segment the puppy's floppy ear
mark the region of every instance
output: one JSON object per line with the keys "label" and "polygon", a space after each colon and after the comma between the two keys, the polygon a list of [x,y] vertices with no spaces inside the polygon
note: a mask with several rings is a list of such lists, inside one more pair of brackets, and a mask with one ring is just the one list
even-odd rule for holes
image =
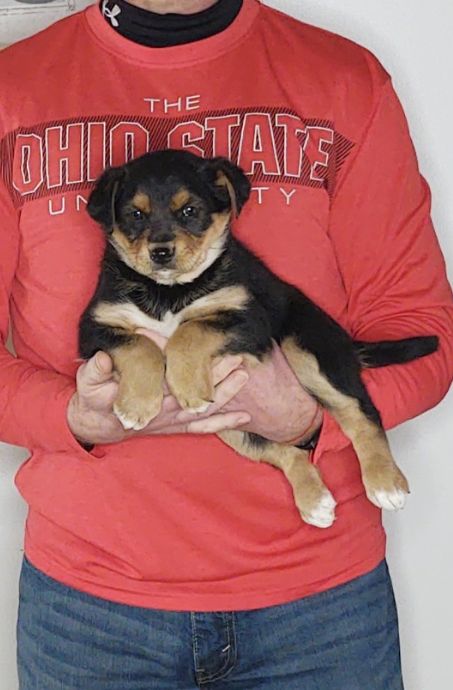
{"label": "puppy's floppy ear", "polygon": [[111,231],[115,223],[116,217],[116,203],[119,188],[126,175],[125,167],[118,167],[116,168],[107,168],[96,181],[95,186],[89,197],[87,205],[87,210],[90,216],[107,230]]}
{"label": "puppy's floppy ear", "polygon": [[250,195],[251,185],[249,180],[241,168],[234,164],[229,159],[222,157],[218,157],[206,161],[207,168],[212,186],[216,187],[220,195],[220,200],[225,199],[225,192],[227,192],[227,200],[232,211],[233,216],[238,216]]}

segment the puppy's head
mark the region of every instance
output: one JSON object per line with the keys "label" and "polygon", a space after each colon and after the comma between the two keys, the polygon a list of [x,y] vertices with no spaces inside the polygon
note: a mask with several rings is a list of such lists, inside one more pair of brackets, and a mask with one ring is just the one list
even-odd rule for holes
{"label": "puppy's head", "polygon": [[184,151],[168,150],[144,155],[121,167],[108,169],[98,179],[89,199],[87,209],[92,218],[102,225],[121,259],[134,270],[161,284],[187,283],[192,281],[212,264],[223,251],[232,217],[239,214],[250,193],[250,183],[242,171],[226,158],[203,159]]}

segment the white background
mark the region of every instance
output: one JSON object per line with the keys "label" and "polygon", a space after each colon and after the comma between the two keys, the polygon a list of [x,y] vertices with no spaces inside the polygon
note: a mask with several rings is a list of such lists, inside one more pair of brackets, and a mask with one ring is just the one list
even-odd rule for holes
{"label": "white background", "polygon": [[[392,432],[391,441],[397,460],[410,479],[412,491],[408,505],[403,513],[386,516],[389,539],[388,554],[399,607],[404,673],[406,690],[452,690],[451,665],[453,634],[453,418],[452,393],[436,409]],[[407,114],[423,173],[429,180],[433,193],[433,214],[438,233],[448,264],[453,267],[453,88],[453,3],[448,0],[275,0],[267,0],[267,4],[272,5],[303,20],[347,36],[371,49],[391,74]],[[25,452],[0,444],[0,686],[0,690],[16,690],[14,629],[17,603],[17,589],[25,508],[13,485],[13,476]],[[25,36],[64,14],[68,0],[63,0],[33,11],[25,5],[7,16],[0,11],[0,44]],[[2,4],[18,5],[12,0],[2,0]],[[84,0],[75,0],[79,7],[89,3]]]}

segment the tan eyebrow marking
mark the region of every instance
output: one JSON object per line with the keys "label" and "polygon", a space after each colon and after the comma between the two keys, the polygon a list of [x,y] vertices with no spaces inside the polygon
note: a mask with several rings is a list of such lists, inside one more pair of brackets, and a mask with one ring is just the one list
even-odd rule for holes
{"label": "tan eyebrow marking", "polygon": [[145,213],[150,213],[152,208],[150,199],[148,195],[142,192],[138,192],[132,199],[132,204],[138,209]]}
{"label": "tan eyebrow marking", "polygon": [[191,196],[189,191],[185,187],[181,187],[173,196],[170,202],[169,206],[172,211],[176,211],[180,209],[187,203]]}

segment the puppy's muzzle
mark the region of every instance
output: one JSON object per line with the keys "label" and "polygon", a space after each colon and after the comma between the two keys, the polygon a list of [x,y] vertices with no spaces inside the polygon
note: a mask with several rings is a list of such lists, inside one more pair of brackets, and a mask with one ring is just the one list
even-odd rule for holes
{"label": "puppy's muzzle", "polygon": [[156,264],[161,265],[165,265],[169,263],[173,259],[175,252],[175,248],[171,246],[165,245],[153,247],[150,254],[152,261]]}

